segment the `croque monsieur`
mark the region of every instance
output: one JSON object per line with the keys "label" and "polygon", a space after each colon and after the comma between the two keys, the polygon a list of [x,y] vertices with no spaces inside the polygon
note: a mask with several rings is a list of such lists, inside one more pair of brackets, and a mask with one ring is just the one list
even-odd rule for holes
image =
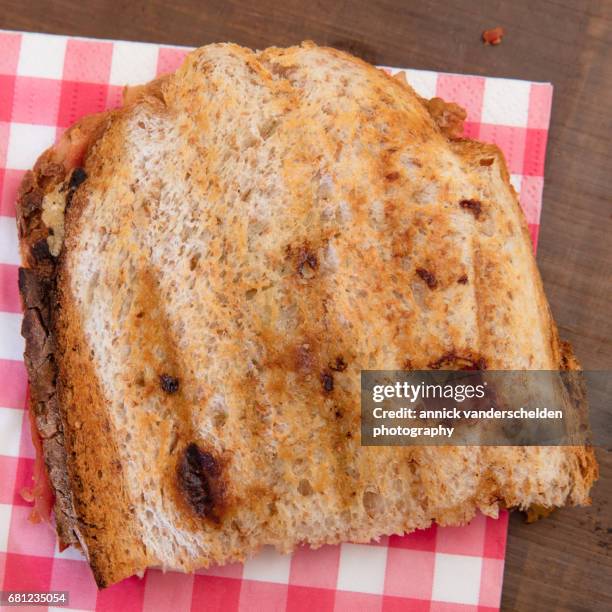
{"label": "croque monsieur", "polygon": [[460,137],[463,110],[440,100],[424,101],[407,83],[345,53],[308,43],[256,52],[230,44],[209,45],[192,52],[176,72],[126,92],[123,107],[82,119],[41,156],[21,185],[17,213],[23,264],[19,279],[24,308],[25,358],[31,385],[31,413],[44,464],[34,489],[42,513],[47,479],[61,545],[75,545],[84,551],[100,588],[153,566],[187,571],[246,558],[265,544],[286,552],[301,544],[360,542],[430,526],[465,524],[479,511],[495,518],[501,508],[544,508],[586,503],[598,468],[590,447],[369,447],[360,445],[360,370],[365,369],[578,369],[569,346],[559,340],[533,256],[527,226],[498,148]]}

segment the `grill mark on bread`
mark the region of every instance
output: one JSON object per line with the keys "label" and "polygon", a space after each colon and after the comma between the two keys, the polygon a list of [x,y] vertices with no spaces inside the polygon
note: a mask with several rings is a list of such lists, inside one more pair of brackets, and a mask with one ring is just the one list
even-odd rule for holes
{"label": "grill mark on bread", "polygon": [[[326,425],[320,443],[328,445],[335,450],[332,461],[333,468],[322,476],[313,470],[313,488],[315,493],[331,496],[342,510],[351,506],[355,483],[351,474],[350,463],[354,441],[347,437],[348,430],[352,425],[352,419],[335,417],[336,412],[355,415],[354,407],[344,395],[333,393],[335,385],[332,373],[325,369],[334,356],[338,354],[340,348],[329,334],[329,330],[334,328],[334,322],[330,321],[326,306],[329,290],[329,278],[327,274],[319,274],[321,265],[318,246],[325,243],[325,231],[319,216],[316,222],[309,224],[307,236],[299,242],[287,246],[286,254],[295,264],[299,277],[307,282],[299,283],[303,289],[300,293],[300,307],[305,319],[299,329],[295,331],[295,336],[303,340],[297,345],[283,346],[280,351],[282,367],[296,368],[299,386],[306,397],[314,393],[325,399],[323,403],[313,406],[316,416],[324,419]],[[311,155],[300,160],[300,165],[293,169],[300,182],[290,182],[292,201],[299,202],[304,201],[304,193],[308,193],[314,168],[319,168],[323,160]],[[319,135],[326,140],[329,151],[337,151],[338,147],[330,133]],[[365,204],[365,197],[351,194],[349,200],[359,200]],[[307,141],[303,150],[311,150],[311,145]],[[296,415],[297,423],[304,415]],[[286,374],[280,374],[281,378],[285,379]],[[284,356],[289,356],[289,364]]]}
{"label": "grill mark on bread", "polygon": [[351,467],[352,449],[352,435],[350,431],[353,423],[353,418],[348,418],[348,414],[352,417],[355,413],[354,407],[344,394],[336,393],[334,399],[334,403],[326,416],[326,420],[331,442],[335,451],[334,458],[334,478],[333,483],[336,490],[340,509],[347,509],[352,503],[352,495],[355,489],[354,471]]}
{"label": "grill mark on bread", "polygon": [[[277,350],[273,350],[273,345],[269,345],[270,359],[263,366],[269,378],[278,381],[274,387],[268,386],[266,390],[273,401],[283,403],[288,390],[286,384],[287,372],[294,372],[297,376],[297,383],[304,395],[310,396],[317,387],[322,396],[329,399],[318,407],[318,415],[326,421],[325,430],[320,432],[320,443],[330,445],[335,451],[333,455],[333,467],[323,475],[323,481],[327,482],[326,488],[321,490],[321,475],[314,477],[313,488],[315,493],[324,494],[331,488],[335,489],[337,502],[342,509],[351,506],[355,485],[350,466],[350,457],[353,451],[348,451],[354,443],[351,429],[354,425],[355,408],[350,399],[343,394],[338,394],[331,403],[334,381],[332,373],[326,370],[320,373],[321,365],[331,361],[324,339],[325,317],[322,311],[321,314],[313,317],[307,332],[303,332],[302,340],[297,346],[283,345]],[[304,435],[301,423],[305,415],[296,415],[295,422],[300,425],[300,437]],[[295,457],[292,451],[286,458],[290,463],[290,457]],[[345,415],[352,415],[353,418],[341,418]],[[332,354],[339,354],[335,349]]]}
{"label": "grill mark on bread", "polygon": [[[204,471],[198,476],[188,476],[188,467],[196,462],[195,446],[202,455],[202,470],[211,465],[214,452],[204,441],[200,440],[193,426],[192,415],[193,404],[188,396],[184,385],[180,384],[181,373],[187,371],[182,363],[172,326],[161,299],[155,270],[144,266],[137,274],[135,293],[128,320],[130,343],[133,353],[129,362],[148,367],[153,374],[152,379],[143,378],[141,370],[127,373],[138,389],[138,394],[148,398],[155,397],[161,405],[161,412],[156,415],[145,414],[141,416],[143,430],[157,419],[156,433],[161,439],[160,447],[166,451],[160,454],[160,466],[165,466],[160,487],[163,492],[173,498],[176,506],[185,510],[184,520],[189,524],[195,517],[208,518],[218,525],[222,516],[221,508],[215,505],[220,499],[222,477],[220,461],[216,460],[214,473],[218,483],[199,498],[194,488],[196,480],[207,483]],[[177,448],[192,448],[186,465],[184,452],[176,453]],[[202,502],[207,499],[204,512]]]}
{"label": "grill mark on bread", "polygon": [[476,323],[477,337],[475,340],[475,345],[481,354],[487,354],[488,347],[485,343],[487,336],[487,321],[489,314],[489,307],[485,302],[487,291],[488,280],[485,275],[485,269],[486,263],[483,259],[482,253],[477,243],[474,249],[472,269],[470,273],[471,279],[470,287],[474,294],[474,300],[476,308]]}

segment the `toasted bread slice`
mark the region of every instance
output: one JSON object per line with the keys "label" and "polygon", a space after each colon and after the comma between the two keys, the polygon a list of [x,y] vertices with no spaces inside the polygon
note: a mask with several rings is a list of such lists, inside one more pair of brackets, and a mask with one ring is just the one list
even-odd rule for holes
{"label": "toasted bread slice", "polygon": [[586,503],[597,469],[592,449],[580,447],[387,447],[360,446],[360,370],[474,366],[495,369],[554,369],[577,366],[559,340],[536,267],[525,222],[499,149],[477,142],[451,139],[443,127],[456,124],[456,109],[439,124],[440,104],[427,105],[408,85],[347,54],[306,43],[298,47],[255,52],[230,44],[209,45],[191,53],[177,72],[129,94],[123,108],[83,120],[42,156],[22,184],[17,213],[24,265],[20,278],[25,310],[26,359],[32,387],[32,404],[55,497],[55,518],[62,543],[82,546],[101,587],[153,566],[186,570],[243,559],[267,543],[287,552],[300,543],[365,542],[382,535],[468,522],[478,510],[495,517],[501,507],[547,507]]}

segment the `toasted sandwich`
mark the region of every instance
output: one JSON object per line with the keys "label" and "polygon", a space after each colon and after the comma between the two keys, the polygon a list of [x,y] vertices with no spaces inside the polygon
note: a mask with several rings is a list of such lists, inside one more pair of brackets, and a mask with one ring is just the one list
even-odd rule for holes
{"label": "toasted sandwich", "polygon": [[386,534],[401,534],[432,525],[464,525],[479,511],[494,518],[502,508],[545,508],[587,503],[598,469],[591,447],[369,447],[360,444],[360,371],[368,369],[430,369],[559,370],[579,368],[569,345],[559,340],[532,252],[527,226],[499,148],[460,137],[464,110],[439,100],[424,100],[405,82],[345,53],[304,42],[301,46],[253,51],[230,44],[208,45],[190,53],[178,71],[126,92],[123,107],[82,119],[40,158],[21,183],[17,212],[23,264],[19,279],[24,308],[25,359],[31,386],[31,412],[44,466],[36,487],[39,499],[51,494],[57,532],[63,546],[76,545],[87,557],[100,588],[153,566],[186,571],[245,559],[265,544],[287,553],[302,542],[314,547],[346,541],[365,542]]}

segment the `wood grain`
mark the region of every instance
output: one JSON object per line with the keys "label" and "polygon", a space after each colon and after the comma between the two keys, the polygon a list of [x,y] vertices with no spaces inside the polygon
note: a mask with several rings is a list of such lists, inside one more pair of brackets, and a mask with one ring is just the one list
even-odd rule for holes
{"label": "wood grain", "polygon": [[[470,1],[397,0],[337,2],[283,0],[186,2],[150,1],[146,2],[2,0],[0,27],[4,28],[196,46],[216,41],[231,41],[257,48],[273,45],[288,45],[306,39],[348,50],[373,63],[547,81],[555,86],[538,260],[551,306],[563,337],[571,341],[585,368],[612,370],[612,199],[610,195],[612,106],[611,1],[558,0]],[[502,606],[509,610],[612,610],[611,508],[612,504],[612,441],[598,450],[602,476],[593,493],[594,503],[590,509],[565,509],[534,525],[525,525],[518,513],[511,518]],[[501,24],[508,33],[499,47],[484,47],[480,41],[481,31]]]}

